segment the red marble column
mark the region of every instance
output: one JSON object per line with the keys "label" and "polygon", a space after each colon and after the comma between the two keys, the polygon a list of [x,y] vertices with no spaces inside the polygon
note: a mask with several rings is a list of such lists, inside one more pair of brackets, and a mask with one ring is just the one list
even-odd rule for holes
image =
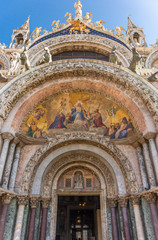
{"label": "red marble column", "polygon": [[131,240],[130,227],[130,225],[128,217],[127,205],[128,199],[125,197],[119,197],[118,202],[119,200],[119,204],[121,208],[123,221],[124,232],[125,240]]}
{"label": "red marble column", "polygon": [[3,238],[3,236],[5,228],[6,221],[8,209],[10,202],[13,196],[9,194],[6,194],[2,196],[2,205],[0,215],[0,240],[4,239]]}
{"label": "red marble column", "polygon": [[36,210],[39,200],[39,198],[37,197],[32,197],[30,201],[31,209],[30,219],[29,224],[28,233],[27,240],[34,240],[35,223]]}
{"label": "red marble column", "polygon": [[47,222],[48,208],[50,200],[51,199],[42,199],[42,214],[41,225],[40,232],[40,236],[39,240],[45,240],[46,238]]}
{"label": "red marble column", "polygon": [[158,212],[156,204],[156,194],[155,194],[151,192],[147,193],[144,196],[148,203],[149,203],[151,214],[153,226],[154,231],[156,240],[158,240]]}
{"label": "red marble column", "polygon": [[113,197],[115,198],[112,197],[107,199],[109,200],[108,201],[111,212],[111,216],[112,230],[112,235],[114,240],[119,240],[118,224],[117,219],[116,212],[117,202],[117,198]]}

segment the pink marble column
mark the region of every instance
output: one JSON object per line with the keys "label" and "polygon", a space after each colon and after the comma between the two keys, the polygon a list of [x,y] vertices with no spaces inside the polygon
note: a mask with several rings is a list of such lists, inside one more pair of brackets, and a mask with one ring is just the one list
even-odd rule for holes
{"label": "pink marble column", "polygon": [[121,208],[122,215],[123,221],[124,232],[125,240],[132,240],[130,232],[130,225],[128,217],[128,213],[127,208],[128,198],[125,196],[120,196],[118,199],[119,204]]}
{"label": "pink marble column", "polygon": [[0,215],[0,240],[3,240],[3,236],[5,228],[6,221],[8,209],[10,202],[13,197],[13,195],[8,194],[4,194],[2,197],[2,205]]}
{"label": "pink marble column", "polygon": [[116,212],[117,202],[117,198],[115,197],[111,197],[107,199],[109,200],[108,201],[111,212],[111,216],[112,230],[112,235],[114,240],[119,240],[118,224],[117,219]]}
{"label": "pink marble column", "polygon": [[39,240],[45,240],[46,238],[47,222],[48,209],[49,205],[50,199],[46,198],[44,199],[42,199],[42,214],[41,225],[40,232],[40,236]]}
{"label": "pink marble column", "polygon": [[158,212],[156,204],[156,194],[152,192],[147,192],[149,193],[145,193],[144,196],[147,202],[149,203],[151,214],[153,226],[154,231],[155,235],[155,239],[158,240]]}
{"label": "pink marble column", "polygon": [[34,240],[35,223],[36,209],[39,201],[39,197],[31,197],[30,203],[31,207],[31,211],[29,224],[28,233],[27,240]]}

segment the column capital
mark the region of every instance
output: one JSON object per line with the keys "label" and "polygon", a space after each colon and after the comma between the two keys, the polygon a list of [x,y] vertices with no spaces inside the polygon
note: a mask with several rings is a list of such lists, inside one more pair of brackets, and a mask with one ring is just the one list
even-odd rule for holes
{"label": "column capital", "polygon": [[142,147],[141,146],[139,142],[134,142],[132,145],[133,147],[137,149],[138,147]]}
{"label": "column capital", "polygon": [[156,202],[156,198],[157,200],[156,195],[156,194],[152,192],[146,192],[148,193],[144,193],[144,195],[143,195],[148,203],[152,203]]}
{"label": "column capital", "polygon": [[18,195],[17,199],[18,197],[18,205],[24,205],[25,206],[27,204],[28,200],[29,199],[27,195]]}
{"label": "column capital", "polygon": [[5,140],[6,139],[11,141],[14,137],[12,133],[8,132],[3,132],[2,135],[3,140]]}
{"label": "column capital", "polygon": [[118,202],[118,198],[115,196],[111,196],[107,198],[109,206],[111,207],[109,208],[115,208],[117,206]]}
{"label": "column capital", "polygon": [[140,195],[132,195],[131,194],[130,199],[133,205],[139,205],[140,203]]}
{"label": "column capital", "polygon": [[40,200],[40,197],[38,196],[31,196],[30,198],[30,202],[31,208],[37,208],[37,206]]}
{"label": "column capital", "polygon": [[16,146],[20,141],[16,136],[13,141],[13,142]]}
{"label": "column capital", "polygon": [[119,195],[118,198],[118,202],[121,208],[122,207],[127,207],[128,202],[129,198],[126,194],[126,196],[122,195],[124,196]]}
{"label": "column capital", "polygon": [[142,145],[147,142],[146,141],[142,136],[141,138],[138,139],[140,140],[138,140],[141,145],[142,143]]}
{"label": "column capital", "polygon": [[12,199],[13,197],[14,199],[15,195],[8,193],[4,193],[2,196],[2,202],[5,204],[9,204]]}
{"label": "column capital", "polygon": [[43,198],[41,199],[42,203],[42,207],[44,208],[48,208],[50,202],[50,198]]}
{"label": "column capital", "polygon": [[144,137],[144,138],[148,140],[151,139],[155,139],[156,135],[156,133],[154,132],[149,132],[145,134]]}

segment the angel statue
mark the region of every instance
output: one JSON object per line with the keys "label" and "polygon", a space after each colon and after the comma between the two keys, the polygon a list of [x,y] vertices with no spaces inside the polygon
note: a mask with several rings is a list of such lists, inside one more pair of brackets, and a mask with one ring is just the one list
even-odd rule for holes
{"label": "angel statue", "polygon": [[117,25],[116,30],[116,36],[121,37],[119,38],[124,38],[124,34],[121,32],[122,30],[126,32],[126,30],[122,27],[120,26],[119,28]]}
{"label": "angel statue", "polygon": [[69,22],[74,20],[72,16],[72,14],[67,12],[64,17],[67,17],[66,22],[68,22],[69,24]]}
{"label": "angel statue", "polygon": [[93,17],[91,12],[87,12],[84,18],[84,22],[88,24],[89,23],[91,22],[91,18]]}
{"label": "angel statue", "polygon": [[38,27],[40,28],[36,27],[32,33],[32,36],[33,40],[39,37],[41,34],[40,34],[42,27]]}
{"label": "angel statue", "polygon": [[59,25],[60,20],[56,21],[54,20],[51,25],[52,27],[53,25],[52,30],[55,31],[61,28],[60,23]]}
{"label": "angel statue", "polygon": [[97,28],[101,30],[105,31],[105,27],[101,24],[104,23],[102,24],[106,23],[102,20],[98,21],[96,21],[97,25],[98,25]]}

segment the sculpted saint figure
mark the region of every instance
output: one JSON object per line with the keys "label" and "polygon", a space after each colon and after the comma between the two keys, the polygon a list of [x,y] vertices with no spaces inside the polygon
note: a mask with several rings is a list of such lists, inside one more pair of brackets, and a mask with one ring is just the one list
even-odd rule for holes
{"label": "sculpted saint figure", "polygon": [[82,20],[82,11],[81,8],[82,10],[82,5],[80,1],[78,0],[77,1],[74,5],[75,9],[75,20]]}

